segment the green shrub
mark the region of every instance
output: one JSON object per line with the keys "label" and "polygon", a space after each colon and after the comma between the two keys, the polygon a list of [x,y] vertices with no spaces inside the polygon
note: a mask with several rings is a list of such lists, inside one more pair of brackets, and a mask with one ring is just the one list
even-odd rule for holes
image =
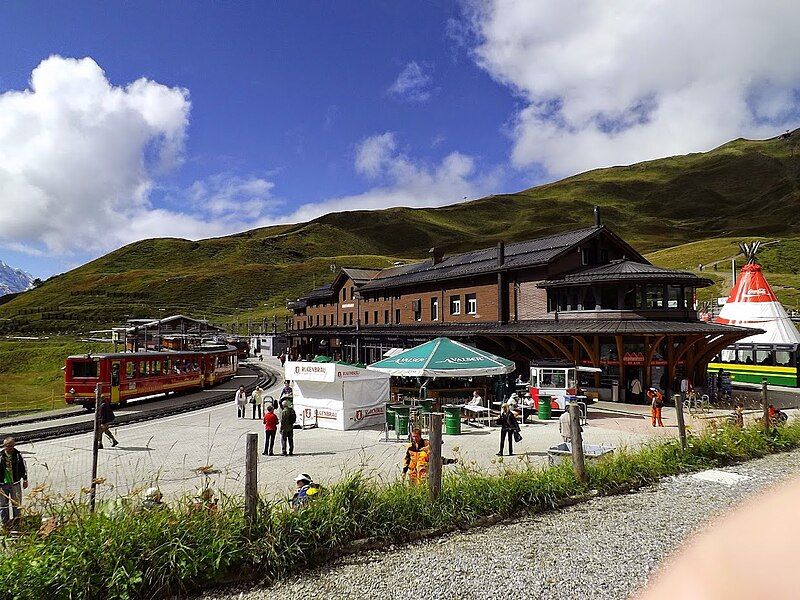
{"label": "green shrub", "polygon": [[487,474],[470,465],[461,465],[445,476],[439,501],[430,503],[426,486],[410,486],[401,481],[383,485],[359,472],[345,477],[301,510],[292,511],[286,502],[260,504],[254,526],[246,528],[241,504],[228,499],[216,511],[197,510],[187,503],[157,510],[137,511],[124,504],[91,515],[75,503],[54,510],[54,517],[63,524],[49,535],[30,534],[9,543],[0,559],[0,588],[6,597],[23,599],[122,598],[163,597],[213,585],[233,576],[270,581],[295,573],[306,567],[326,561],[348,543],[369,537],[398,542],[408,540],[411,532],[432,528],[469,526],[486,515],[512,516],[522,511],[537,512],[555,508],[561,501],[593,489],[604,495],[649,484],[665,476],[729,464],[800,446],[800,423],[794,422],[767,434],[755,427],[741,429],[727,426],[689,438],[685,453],[676,440],[648,445],[636,451],[624,449],[587,465],[588,486],[579,485],[569,463],[546,469],[521,460],[512,466],[502,462],[500,474]]}

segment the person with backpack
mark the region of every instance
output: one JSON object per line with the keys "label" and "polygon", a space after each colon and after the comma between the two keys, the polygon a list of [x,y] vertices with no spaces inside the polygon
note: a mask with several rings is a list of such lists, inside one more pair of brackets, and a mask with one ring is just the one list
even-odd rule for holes
{"label": "person with backpack", "polygon": [[104,398],[100,407],[99,422],[99,432],[98,449],[103,449],[102,438],[103,434],[107,435],[112,441],[112,447],[118,446],[118,441],[110,431],[110,425],[116,419],[112,409],[110,397]]}
{"label": "person with backpack", "polygon": [[296,510],[302,507],[315,498],[321,491],[321,487],[317,483],[313,482],[311,477],[307,474],[301,473],[295,479],[297,491],[290,501],[292,508]]}
{"label": "person with backpack", "polygon": [[280,417],[281,447],[282,455],[286,457],[288,448],[288,456],[293,455],[294,446],[293,437],[293,430],[297,417],[292,405],[290,402],[284,400],[281,404],[282,407]]}
{"label": "person with backpack", "polygon": [[508,455],[513,456],[513,440],[520,441],[522,438],[520,432],[520,427],[514,414],[509,408],[508,403],[502,403],[501,410],[497,423],[501,427],[500,444],[500,450],[496,456],[502,456],[506,437],[508,440]]}
{"label": "person with backpack", "polygon": [[648,390],[647,395],[651,405],[651,422],[653,427],[659,426],[660,427],[664,427],[662,419],[663,395],[659,389],[652,387]]}
{"label": "person with backpack", "polygon": [[[257,386],[250,398],[250,403],[252,406],[252,419],[254,420],[257,418],[262,419],[263,391],[261,387]],[[255,417],[257,413],[258,417]]]}

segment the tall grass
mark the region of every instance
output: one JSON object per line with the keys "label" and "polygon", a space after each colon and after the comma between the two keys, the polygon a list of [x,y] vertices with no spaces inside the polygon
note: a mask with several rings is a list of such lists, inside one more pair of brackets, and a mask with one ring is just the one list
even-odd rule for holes
{"label": "tall grass", "polygon": [[189,501],[158,510],[136,510],[135,503],[91,515],[77,503],[49,509],[58,525],[47,529],[51,533],[32,532],[8,543],[0,557],[0,590],[9,598],[151,598],[183,593],[235,578],[271,581],[327,560],[354,541],[367,539],[401,542],[411,539],[416,531],[469,526],[490,514],[499,517],[548,510],[591,490],[608,494],[639,487],[678,473],[729,464],[800,446],[800,422],[793,422],[768,434],[754,427],[739,429],[728,426],[691,437],[685,453],[675,441],[650,445],[636,451],[622,451],[588,465],[589,485],[580,485],[568,463],[547,469],[522,461],[494,475],[482,473],[469,463],[446,475],[439,501],[430,503],[425,486],[409,486],[402,482],[381,484],[359,472],[347,476],[301,510],[292,511],[286,502],[261,503],[255,523],[249,529],[244,522],[241,504],[228,498],[215,510],[196,509]]}

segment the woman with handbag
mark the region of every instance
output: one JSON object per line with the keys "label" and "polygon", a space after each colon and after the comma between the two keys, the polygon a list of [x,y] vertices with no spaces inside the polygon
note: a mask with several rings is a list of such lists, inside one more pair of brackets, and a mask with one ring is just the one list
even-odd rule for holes
{"label": "woman with handbag", "polygon": [[513,456],[513,441],[519,442],[522,438],[519,425],[515,416],[509,409],[509,405],[505,402],[501,407],[501,412],[497,423],[501,426],[500,447],[500,452],[497,453],[497,456],[502,456],[506,438],[508,439],[508,455]]}

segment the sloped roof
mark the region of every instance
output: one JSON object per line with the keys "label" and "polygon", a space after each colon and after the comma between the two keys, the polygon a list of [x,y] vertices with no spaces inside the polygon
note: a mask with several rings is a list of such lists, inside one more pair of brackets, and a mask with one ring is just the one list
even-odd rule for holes
{"label": "sloped roof", "polygon": [[344,267],[340,270],[347,275],[354,283],[358,285],[371,279],[380,272],[381,269],[359,268]]}
{"label": "sloped roof", "polygon": [[495,247],[444,257],[442,261],[435,265],[427,261],[382,270],[371,280],[362,286],[362,291],[378,290],[388,287],[401,286],[436,280],[449,279],[495,272],[499,270],[508,270],[546,264],[570,248],[598,234],[602,231],[612,236],[622,245],[626,247],[634,258],[645,260],[640,254],[604,226],[594,226],[563,233],[505,245],[503,266],[497,266],[498,249]]}
{"label": "sloped roof", "polygon": [[326,284],[316,288],[304,296],[299,300],[312,300],[329,298],[334,296],[334,292],[332,284]]}
{"label": "sloped roof", "polygon": [[692,273],[684,271],[679,271],[658,267],[651,264],[624,259],[615,261],[603,265],[585,268],[568,274],[561,278],[540,283],[537,287],[544,288],[562,287],[595,283],[633,281],[668,281],[672,283],[689,283],[697,287],[707,287],[714,284],[711,280],[699,277]]}

